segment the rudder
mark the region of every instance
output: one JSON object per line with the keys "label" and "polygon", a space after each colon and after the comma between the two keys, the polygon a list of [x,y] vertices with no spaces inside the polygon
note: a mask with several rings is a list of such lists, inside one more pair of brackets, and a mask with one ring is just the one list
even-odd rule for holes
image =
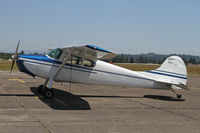
{"label": "rudder", "polygon": [[172,84],[186,85],[187,81],[187,71],[184,61],[178,56],[170,56],[172,57],[168,57],[162,64],[158,69],[150,71],[147,71],[153,74],[156,74],[156,78],[159,80],[157,81],[164,82]]}

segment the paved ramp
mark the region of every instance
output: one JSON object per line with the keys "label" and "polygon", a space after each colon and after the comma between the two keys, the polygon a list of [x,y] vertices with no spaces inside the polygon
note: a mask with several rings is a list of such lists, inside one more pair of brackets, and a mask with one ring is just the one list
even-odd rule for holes
{"label": "paved ramp", "polygon": [[34,79],[31,77],[21,73],[14,73],[10,75],[9,72],[0,72],[0,133],[9,133],[13,132],[18,133],[67,133],[65,132],[75,133],[79,132],[84,133],[133,133],[159,133],[163,132],[168,133],[200,133],[200,83],[199,85],[200,77],[189,77],[189,86],[193,89],[190,91],[185,91],[183,90],[179,91],[183,96],[184,100],[177,100],[175,95],[169,91],[125,87],[103,86],[92,85],[72,84],[72,88],[70,91],[68,83],[55,83],[53,87],[55,88],[55,95],[54,99],[47,100],[37,93],[36,88],[38,86],[44,82],[44,80],[39,78]]}

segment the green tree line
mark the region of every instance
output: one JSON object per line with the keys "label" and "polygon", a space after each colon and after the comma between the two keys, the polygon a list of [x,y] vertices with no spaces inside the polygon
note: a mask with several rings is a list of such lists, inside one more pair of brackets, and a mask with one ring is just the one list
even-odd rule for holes
{"label": "green tree line", "polygon": [[[143,55],[133,55],[121,54],[117,56],[111,60],[112,62],[117,63],[148,63],[159,64],[163,63],[163,62],[166,58],[170,56],[171,55],[166,55],[162,57],[157,57],[160,55],[153,57],[150,56],[150,57]],[[198,57],[191,57],[185,56],[181,58],[184,60],[185,64],[189,64],[187,63],[194,64],[200,64],[200,60],[197,59],[196,58]],[[200,57],[198,58],[200,59]],[[186,57],[188,58],[185,58]]]}
{"label": "green tree line", "polygon": [[[12,55],[14,55],[14,53],[6,53],[0,52],[0,59],[7,60],[12,58]],[[23,49],[19,54],[24,54],[24,53]]]}
{"label": "green tree line", "polygon": [[6,60],[11,59],[12,55],[11,53],[0,53],[0,59]]}

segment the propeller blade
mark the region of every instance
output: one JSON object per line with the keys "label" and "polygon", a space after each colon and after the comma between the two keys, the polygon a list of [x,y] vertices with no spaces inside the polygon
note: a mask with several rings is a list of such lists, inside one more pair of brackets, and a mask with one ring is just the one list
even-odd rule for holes
{"label": "propeller blade", "polygon": [[19,40],[15,51],[14,60],[17,58],[18,50],[20,42],[20,40]]}
{"label": "propeller blade", "polygon": [[12,64],[10,71],[10,75],[11,74],[14,66],[15,60],[14,61],[13,59]]}
{"label": "propeller blade", "polygon": [[12,63],[11,69],[10,70],[10,74],[12,72],[14,65],[14,64],[16,60],[18,55],[18,51],[20,42],[20,40],[19,40],[16,48],[14,56],[12,60],[13,60]]}

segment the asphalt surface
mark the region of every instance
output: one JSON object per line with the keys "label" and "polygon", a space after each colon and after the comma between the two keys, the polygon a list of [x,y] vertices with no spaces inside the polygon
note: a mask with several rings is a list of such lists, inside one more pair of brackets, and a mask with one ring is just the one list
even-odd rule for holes
{"label": "asphalt surface", "polygon": [[171,92],[166,90],[158,90],[126,87],[104,86],[77,84],[72,84],[71,90],[68,83],[54,83],[53,87],[55,88],[55,98],[48,100],[41,95],[37,93],[36,89],[39,85],[43,84],[44,80],[40,78],[33,78],[24,74],[17,72],[10,74],[7,72],[0,72],[0,133],[62,133],[80,133],[143,133],[200,133],[200,76],[195,76],[189,77],[188,85],[192,89],[189,91],[183,90],[177,91],[183,95],[183,100],[177,100],[175,95]]}

